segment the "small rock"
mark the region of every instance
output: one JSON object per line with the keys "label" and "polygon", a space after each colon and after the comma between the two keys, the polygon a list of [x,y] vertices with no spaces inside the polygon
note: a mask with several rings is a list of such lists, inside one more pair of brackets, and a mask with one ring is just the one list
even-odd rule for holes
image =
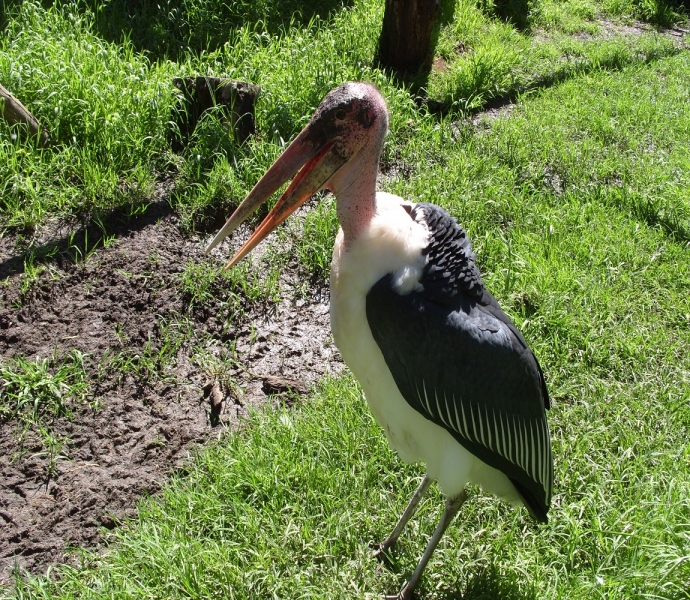
{"label": "small rock", "polygon": [[207,383],[204,387],[204,398],[208,399],[210,406],[210,417],[211,425],[215,427],[219,422],[219,418],[222,408],[224,398],[219,381],[217,381]]}
{"label": "small rock", "polygon": [[289,392],[296,392],[302,395],[306,395],[309,390],[307,385],[300,381],[276,376],[265,375],[261,376],[263,383],[262,389],[267,394],[275,394]]}

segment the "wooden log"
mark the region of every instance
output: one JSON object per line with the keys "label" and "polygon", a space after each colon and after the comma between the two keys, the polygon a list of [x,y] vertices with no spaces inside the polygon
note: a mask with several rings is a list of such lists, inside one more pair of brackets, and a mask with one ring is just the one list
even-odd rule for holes
{"label": "wooden log", "polygon": [[379,39],[376,61],[382,68],[393,71],[402,76],[413,75],[423,68],[429,68],[431,64],[431,57],[430,47],[434,21],[439,9],[439,0],[386,0],[382,29]]}
{"label": "wooden log", "polygon": [[[224,121],[228,124],[236,138],[241,143],[255,133],[254,104],[260,92],[259,86],[253,84],[225,78],[211,77],[186,77],[173,79],[173,84],[181,93],[183,100],[183,109],[177,112],[176,121],[180,131],[182,146],[187,143],[201,116],[207,110],[215,106],[223,106]],[[173,148],[178,150],[179,142],[173,142]]]}
{"label": "wooden log", "polygon": [[49,137],[47,131],[41,127],[38,121],[13,94],[0,84],[0,116],[11,125],[18,123],[24,123],[28,128],[29,132],[32,137],[37,137],[41,146],[47,145]]}

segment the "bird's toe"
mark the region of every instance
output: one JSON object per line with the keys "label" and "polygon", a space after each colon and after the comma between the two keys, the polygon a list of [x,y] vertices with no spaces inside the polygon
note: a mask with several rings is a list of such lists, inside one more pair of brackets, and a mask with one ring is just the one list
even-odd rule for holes
{"label": "bird's toe", "polygon": [[369,547],[373,550],[373,556],[385,564],[390,565],[391,560],[390,557],[390,551],[394,544],[387,544],[385,541],[380,543],[370,543]]}
{"label": "bird's toe", "polygon": [[406,586],[399,594],[393,595],[385,595],[381,596],[381,600],[414,600],[415,596],[413,590],[409,590]]}

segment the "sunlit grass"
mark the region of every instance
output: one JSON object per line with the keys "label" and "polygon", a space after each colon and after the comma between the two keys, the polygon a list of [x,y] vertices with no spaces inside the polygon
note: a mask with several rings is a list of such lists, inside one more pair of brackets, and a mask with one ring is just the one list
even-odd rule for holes
{"label": "sunlit grass", "polygon": [[[19,580],[15,597],[110,597],[114,596],[267,598],[274,597],[369,598],[396,591],[412,568],[441,511],[442,500],[434,489],[404,534],[391,569],[381,569],[367,545],[385,536],[418,482],[420,470],[400,465],[373,421],[352,379],[325,382],[309,402],[295,411],[282,409],[252,415],[242,430],[219,445],[202,452],[181,476],[170,481],[159,499],[141,503],[138,519],[112,534],[109,554],[85,556],[83,566],[61,568],[59,584],[41,580]],[[639,597],[682,598],[689,573],[687,528],[690,506],[688,483],[678,465],[689,460],[677,428],[670,434],[671,418],[642,386],[596,384],[584,399],[558,403],[551,420],[558,466],[554,506],[548,526],[534,526],[525,511],[512,509],[475,490],[434,556],[420,591],[423,597],[469,597],[552,598],[592,597],[623,598]],[[651,469],[664,477],[649,476]]]}
{"label": "sunlit grass", "polygon": [[[673,196],[657,186],[678,187],[674,179],[685,173],[687,112],[681,82],[688,65],[687,55],[649,66],[584,77],[521,103],[511,114],[477,130],[458,124],[454,134],[441,134],[433,119],[424,122],[423,137],[400,154],[420,169],[408,179],[389,179],[390,188],[414,200],[433,200],[451,209],[471,232],[486,281],[529,339],[546,372],[554,404],[550,417],[556,465],[556,493],[548,526],[535,526],[526,513],[475,492],[434,556],[420,591],[423,597],[604,598],[685,598],[690,574],[690,455],[687,444],[689,423],[690,257],[685,229],[667,226],[631,205],[607,201],[605,188],[655,189],[670,201],[664,208],[674,224],[687,222],[687,193]],[[59,581],[20,579],[14,597],[49,597],[145,595],[151,597],[273,597],[366,598],[396,591],[410,573],[441,510],[441,499],[434,491],[404,536],[391,569],[382,569],[372,557],[367,544],[386,535],[419,479],[420,470],[399,464],[370,416],[355,384],[349,378],[327,382],[298,409],[255,414],[241,431],[198,456],[185,475],[170,482],[161,498],[141,505],[138,520],[114,534],[109,554],[86,556],[82,568],[61,568]],[[332,202],[327,200],[308,217],[332,221]],[[206,280],[193,270],[184,276],[197,283],[201,299]],[[425,153],[441,152],[444,157],[422,163]],[[601,175],[625,172],[622,183]],[[619,127],[606,129],[614,113]]]}
{"label": "sunlit grass", "polygon": [[[8,127],[0,121],[0,218],[5,227],[31,229],[58,215],[104,216],[114,209],[126,216],[154,197],[156,179],[166,172],[176,180],[173,204],[188,226],[205,228],[237,204],[283,146],[304,124],[327,91],[346,80],[368,79],[381,87],[393,108],[392,130],[396,136],[409,120],[419,119],[413,97],[372,65],[383,8],[376,3],[359,1],[342,8],[301,5],[302,17],[287,18],[293,4],[238,4],[234,9],[198,2],[183,5],[172,0],[155,8],[141,8],[139,27],[151,27],[175,45],[181,21],[191,39],[208,40],[214,19],[227,20],[226,43],[192,44],[174,55],[177,62],[161,59],[155,62],[137,50],[138,32],[103,17],[118,4],[87,8],[88,3],[60,2],[47,10],[30,1],[7,5],[8,26],[0,42],[0,79],[21,99],[51,133],[51,145],[42,151],[12,140]],[[423,86],[431,101],[456,112],[479,109],[490,101],[586,73],[644,63],[678,52],[679,45],[651,34],[635,37],[607,36],[606,40],[570,38],[566,34],[581,27],[560,28],[540,14],[557,6],[561,14],[591,18],[624,13],[627,9],[592,3],[537,4],[530,19],[531,27],[521,31],[473,3],[462,0],[451,9],[452,21],[442,24],[435,52],[447,66],[433,71]],[[263,90],[256,107],[258,140],[240,148],[214,115],[208,116],[181,157],[172,154],[169,144],[176,105],[171,78],[199,73],[231,77],[259,84]],[[257,11],[279,28],[280,35],[260,28],[261,22],[241,20]],[[540,26],[551,28],[547,37],[538,32]],[[213,17],[210,22],[200,18],[202,13]]]}
{"label": "sunlit grass", "polygon": [[0,121],[0,211],[4,226],[27,228],[59,215],[88,215],[95,211],[136,203],[149,196],[153,177],[151,171],[162,159],[167,122],[170,118],[172,92],[168,82],[171,72],[160,66],[153,68],[144,57],[136,55],[129,44],[120,46],[105,43],[91,32],[89,17],[80,15],[70,6],[45,10],[29,2],[20,4],[18,18],[11,21],[0,42],[0,78],[28,107],[50,133],[50,149],[40,150],[13,140],[6,124]]}
{"label": "sunlit grass", "polygon": [[201,308],[205,303],[214,302],[214,311],[220,311],[221,315],[229,322],[241,316],[243,306],[261,301],[277,302],[280,297],[279,279],[281,274],[281,269],[274,251],[269,251],[254,264],[249,261],[244,261],[235,268],[228,270],[219,268],[219,264],[188,262],[179,280],[178,285],[189,311]]}

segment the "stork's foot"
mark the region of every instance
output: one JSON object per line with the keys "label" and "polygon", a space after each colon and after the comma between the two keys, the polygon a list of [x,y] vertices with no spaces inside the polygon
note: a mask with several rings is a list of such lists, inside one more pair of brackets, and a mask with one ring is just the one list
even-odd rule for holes
{"label": "stork's foot", "polygon": [[414,594],[414,590],[407,585],[400,591],[400,593],[396,595],[387,595],[381,596],[381,600],[414,600],[415,596]]}
{"label": "stork's foot", "polygon": [[391,542],[387,539],[380,543],[370,543],[369,547],[373,550],[373,556],[382,562],[386,564],[390,564],[390,551],[393,547],[395,545],[395,541]]}

